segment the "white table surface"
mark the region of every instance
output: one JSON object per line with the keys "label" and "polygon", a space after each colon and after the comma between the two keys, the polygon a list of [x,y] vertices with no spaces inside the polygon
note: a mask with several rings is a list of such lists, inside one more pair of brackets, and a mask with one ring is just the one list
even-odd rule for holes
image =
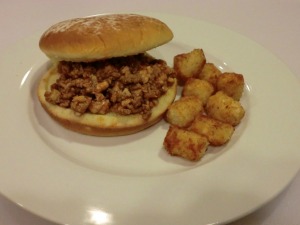
{"label": "white table surface", "polygon": [[[0,3],[0,26],[1,30],[0,39],[0,52],[25,37],[39,30],[44,29],[56,22],[68,18],[77,17],[108,12],[152,11],[172,13],[188,16],[223,26],[248,37],[260,44],[270,51],[285,63],[296,76],[300,79],[300,0],[253,0],[249,1],[243,0],[222,0],[203,0],[199,1],[193,0],[182,0],[170,1],[154,0],[148,1],[126,0],[115,1],[111,0],[89,1],[85,1],[73,0],[69,1],[11,0],[2,0]],[[230,223],[230,225],[239,225],[243,224],[252,225],[300,225],[300,172],[298,174],[288,187],[278,196],[273,200],[261,208],[249,215],[237,221]],[[54,224],[26,211],[0,195],[0,225],[54,225]]]}

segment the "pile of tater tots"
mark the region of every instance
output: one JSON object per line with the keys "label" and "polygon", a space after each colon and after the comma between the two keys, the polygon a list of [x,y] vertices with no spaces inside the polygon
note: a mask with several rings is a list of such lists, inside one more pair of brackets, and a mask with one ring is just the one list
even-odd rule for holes
{"label": "pile of tater tots", "polygon": [[239,100],[243,93],[245,83],[243,75],[232,72],[222,72],[212,63],[207,62],[205,55],[202,49],[195,49],[190,52],[177,55],[174,58],[174,68],[177,74],[178,85],[182,86],[182,92],[180,98],[176,100],[170,105],[166,114],[165,119],[170,125],[163,144],[168,153],[173,156],[178,156],[191,161],[199,161],[205,154],[209,146],[221,146],[228,142],[231,138],[236,127],[241,121],[245,115],[245,111]]}

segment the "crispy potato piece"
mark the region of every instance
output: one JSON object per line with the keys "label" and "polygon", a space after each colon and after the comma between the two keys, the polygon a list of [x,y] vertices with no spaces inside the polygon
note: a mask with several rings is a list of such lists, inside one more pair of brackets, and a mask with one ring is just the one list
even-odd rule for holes
{"label": "crispy potato piece", "polygon": [[209,82],[215,87],[216,87],[217,83],[218,76],[221,75],[222,72],[212,63],[206,63],[203,68],[201,72],[196,78],[197,78],[208,81]]}
{"label": "crispy potato piece", "polygon": [[200,135],[191,131],[189,131],[174,126],[170,126],[163,143],[165,148],[170,155],[177,156],[184,158],[191,161],[199,161],[201,158],[205,153],[208,147],[209,143],[206,137]]}
{"label": "crispy potato piece", "polygon": [[209,143],[214,146],[218,146],[222,145],[226,143],[230,140],[232,135],[234,131],[234,127],[231,125],[211,118],[204,115],[200,115],[195,118],[195,119],[192,124],[189,128],[189,130],[204,136],[208,139]]}
{"label": "crispy potato piece", "polygon": [[244,116],[245,112],[244,108],[242,106],[239,101],[237,101],[227,95],[223,92],[222,91],[218,91],[217,93],[209,97],[209,98],[206,105],[206,112],[208,116],[226,123],[228,123],[234,126],[238,125]]}
{"label": "crispy potato piece", "polygon": [[194,49],[194,50],[188,53],[179,54],[174,57],[174,70],[175,70],[177,74],[178,84],[180,85],[184,85],[184,84],[188,78],[194,77],[201,73],[202,69],[206,62],[206,58],[202,49]]}
{"label": "crispy potato piece", "polygon": [[179,127],[185,127],[189,126],[198,114],[203,113],[204,110],[202,101],[197,97],[195,96],[185,96],[187,97],[182,97],[179,99],[173,102],[168,108],[166,115],[166,121],[173,125],[175,125]]}
{"label": "crispy potato piece", "polygon": [[227,72],[220,75],[217,80],[217,89],[218,91],[222,91],[229,96],[238,101],[239,101],[243,93],[244,87],[244,78],[242,74],[233,73],[229,73]]}
{"label": "crispy potato piece", "polygon": [[204,80],[197,79],[193,78],[189,78],[186,82],[183,88],[182,92],[182,96],[196,96],[199,98],[200,98],[204,105],[206,104],[207,100],[214,92],[214,88],[208,81]]}

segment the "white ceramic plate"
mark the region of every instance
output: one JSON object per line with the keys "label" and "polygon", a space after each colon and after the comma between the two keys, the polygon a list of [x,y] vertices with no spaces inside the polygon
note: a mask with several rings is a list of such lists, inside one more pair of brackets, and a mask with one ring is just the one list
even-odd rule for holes
{"label": "white ceramic plate", "polygon": [[214,63],[224,71],[233,71],[243,74],[247,84],[242,102],[246,110],[246,116],[236,130],[230,143],[223,147],[211,149],[199,163],[192,163],[170,156],[163,150],[162,143],[169,125],[163,121],[151,128],[137,134],[123,137],[103,138],[85,136],[68,131],[56,124],[41,107],[36,96],[36,84],[48,65],[47,59],[38,48],[40,32],[13,46],[1,57],[0,63],[1,85],[1,109],[0,190],[3,195],[28,210],[42,217],[59,223],[76,225],[83,224],[152,224],[176,224],[214,224],[230,222],[255,210],[273,198],[287,186],[299,169],[300,165],[299,139],[300,121],[298,117],[300,106],[300,89],[299,82],[281,62],[263,48],[245,37],[223,28],[207,23],[173,15],[151,14],[167,23],[173,30],[175,37],[172,42],[152,51],[155,56],[163,58],[170,64],[174,55],[197,48],[203,48],[209,61]]}

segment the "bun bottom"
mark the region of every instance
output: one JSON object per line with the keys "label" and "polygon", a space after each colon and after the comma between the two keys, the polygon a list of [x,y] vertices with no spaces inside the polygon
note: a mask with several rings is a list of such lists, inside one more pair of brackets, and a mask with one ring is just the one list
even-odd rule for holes
{"label": "bun bottom", "polygon": [[96,136],[116,136],[127,135],[135,133],[145,129],[159,122],[163,117],[169,105],[174,101],[176,95],[177,85],[175,81],[165,94],[158,99],[158,103],[152,110],[151,116],[148,120],[144,120],[140,114],[126,115],[126,116],[113,113],[108,113],[104,115],[88,113],[85,113],[78,117],[71,108],[64,108],[50,103],[46,100],[44,95],[47,90],[50,90],[51,85],[56,81],[59,75],[58,74],[55,66],[52,66],[43,76],[38,86],[37,92],[40,103],[47,113],[56,121],[64,127],[68,129],[82,134]]}

